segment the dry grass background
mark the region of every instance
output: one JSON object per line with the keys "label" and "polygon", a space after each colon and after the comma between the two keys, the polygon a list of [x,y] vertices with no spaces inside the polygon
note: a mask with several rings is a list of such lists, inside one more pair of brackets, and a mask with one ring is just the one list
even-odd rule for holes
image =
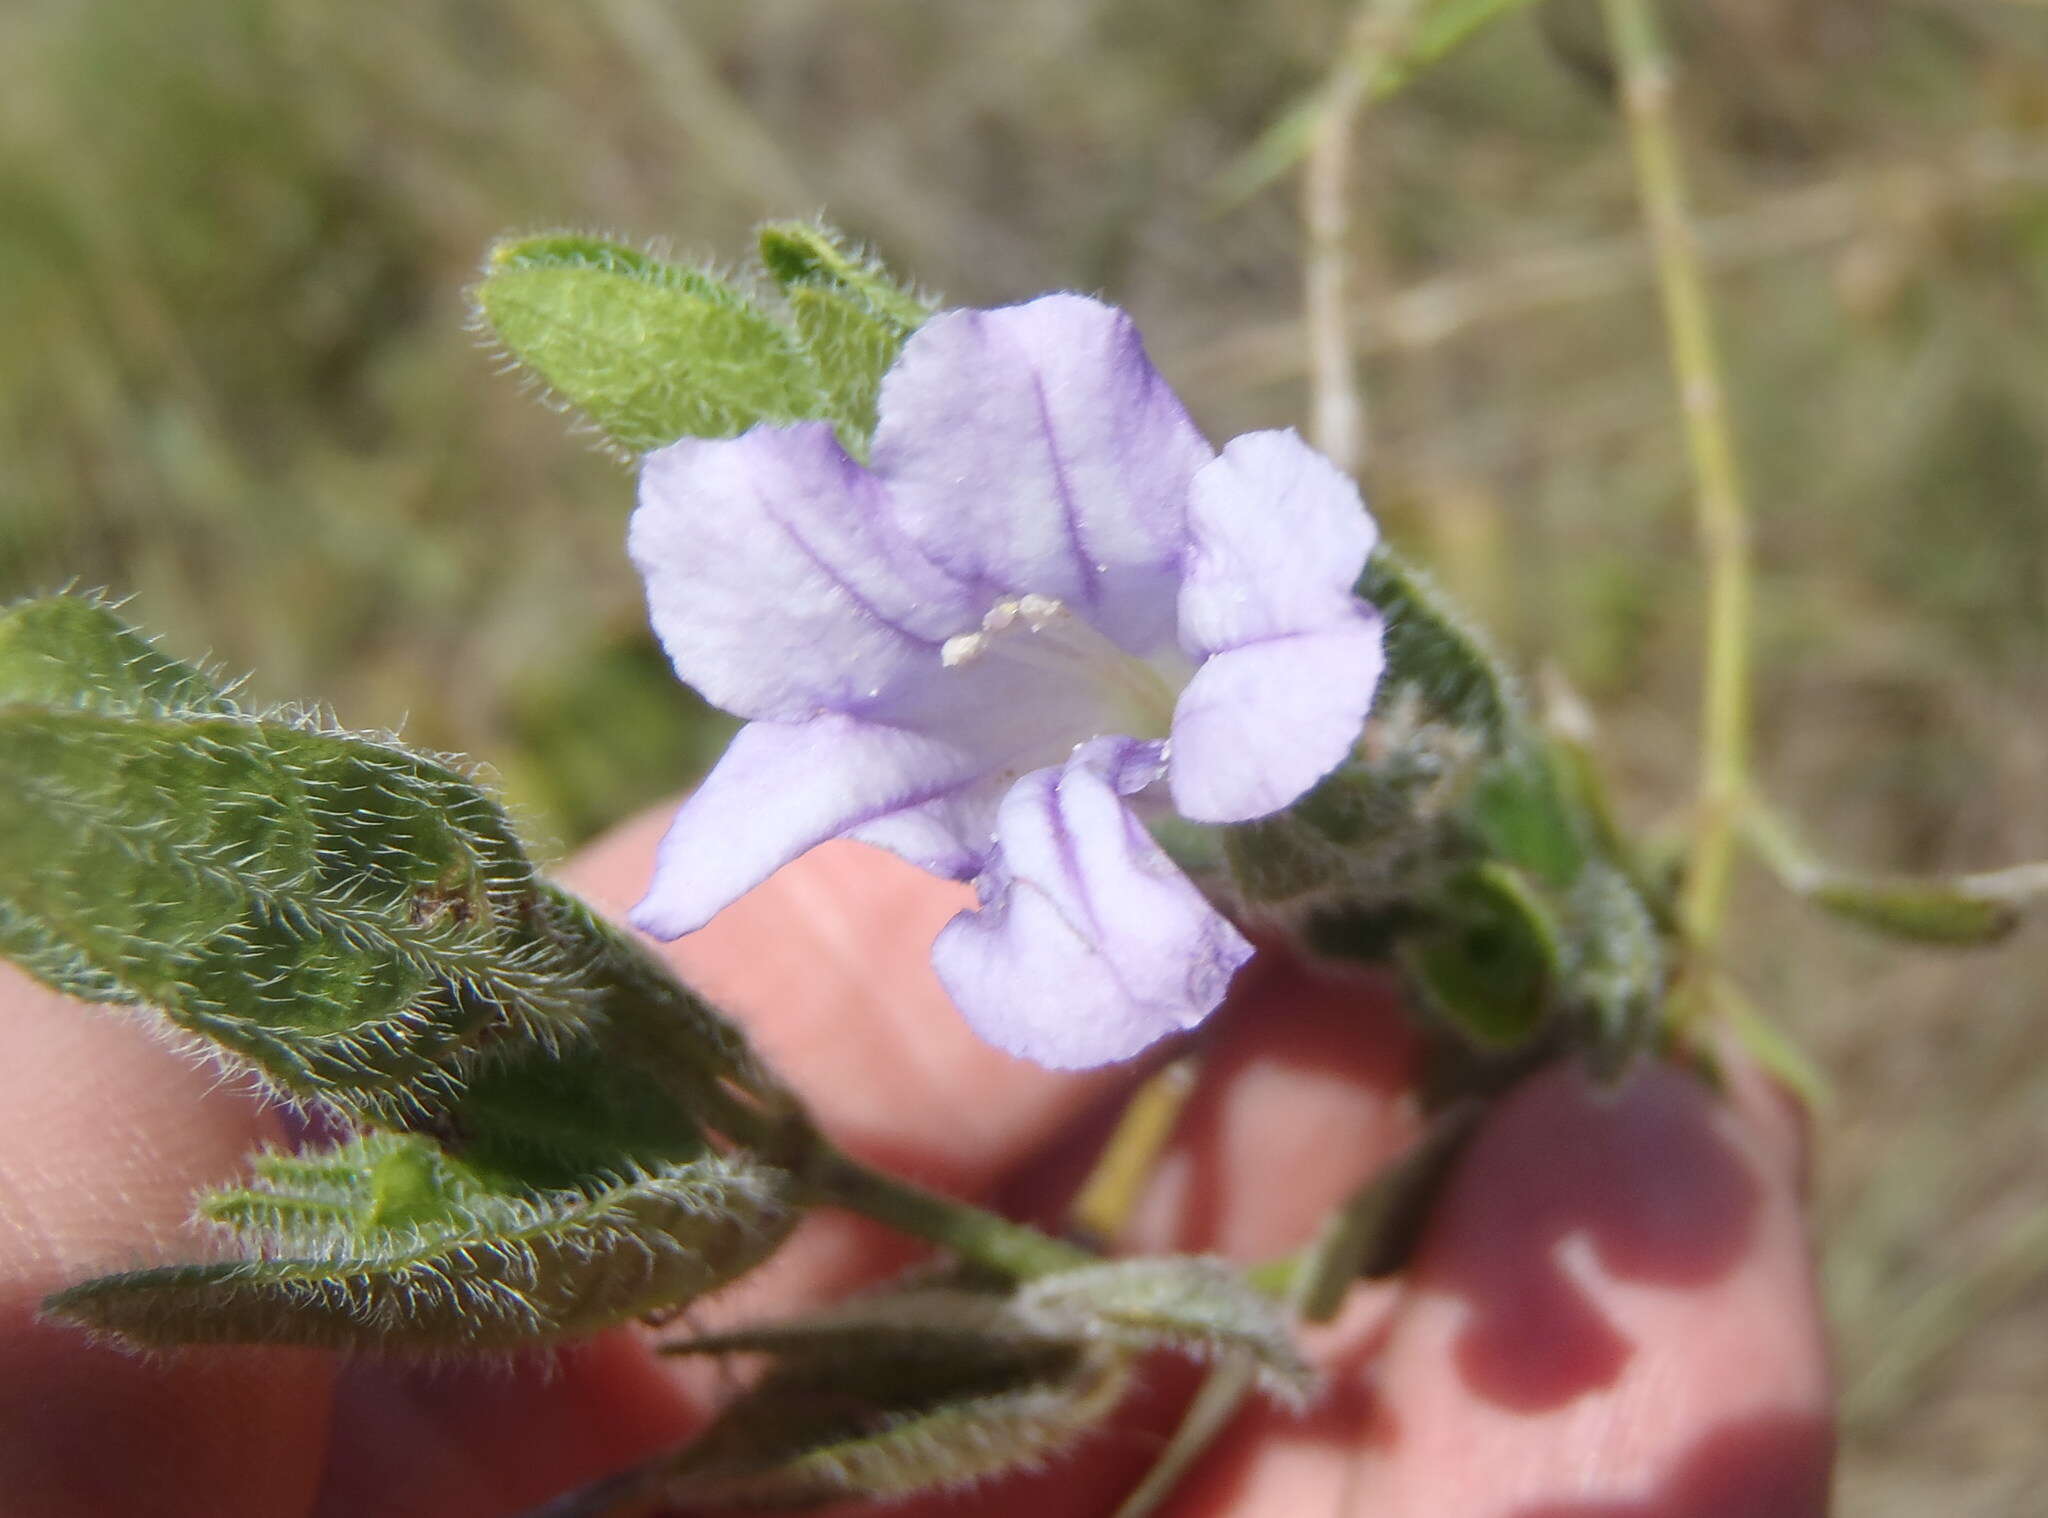
{"label": "dry grass background", "polygon": [[[1298,223],[1284,186],[1218,212],[1218,174],[1323,68],[1346,20],[1337,0],[858,0],[431,0],[367,10],[315,0],[8,0],[0,26],[0,598],[73,580],[116,588],[177,647],[255,670],[254,688],[490,759],[535,824],[565,845],[682,781],[718,741],[651,655],[619,544],[630,481],[502,378],[464,332],[463,286],[493,234],[556,224],[665,237],[685,252],[734,257],[757,219],[823,210],[953,300],[990,304],[1060,286],[1101,290],[1137,311],[1161,363],[1215,435],[1303,418]],[[1680,105],[1760,531],[1761,766],[1767,785],[1837,857],[1873,868],[1985,867],[2048,852],[2048,9],[2018,0],[1694,0],[1669,15],[1686,78]],[[1358,340],[1370,408],[1369,493],[1392,532],[1434,560],[1527,663],[1554,658],[1597,707],[1635,815],[1647,824],[1681,805],[1690,780],[1699,611],[1682,452],[1593,4],[1548,0],[1512,18],[1365,120],[1357,155]],[[1927,957],[1843,937],[1748,875],[1737,947],[1744,978],[1834,1077],[1839,1096],[1820,1126],[1819,1214],[1848,1421],[1842,1509],[1861,1515],[2038,1513],[2048,1452],[2048,931],[1969,957]]]}

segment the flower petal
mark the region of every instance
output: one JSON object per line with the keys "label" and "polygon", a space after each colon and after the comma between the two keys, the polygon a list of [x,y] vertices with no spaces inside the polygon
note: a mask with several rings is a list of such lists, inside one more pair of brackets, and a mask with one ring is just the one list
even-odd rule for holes
{"label": "flower petal", "polygon": [[1351,592],[1378,534],[1352,482],[1290,432],[1261,432],[1238,437],[1194,481],[1189,514],[1191,544],[1178,606],[1183,647],[1203,663],[1178,700],[1173,723],[1170,785],[1176,810],[1193,821],[1223,823],[1261,817],[1288,806],[1346,757],[1364,725],[1384,664],[1381,619]]}
{"label": "flower petal", "polygon": [[1379,618],[1361,606],[1345,624],[1318,632],[1283,637],[1224,651],[1205,662],[1179,697],[1173,722],[1170,785],[1175,811],[1194,822],[1231,823],[1267,816],[1290,806],[1346,758],[1361,733],[1384,664]]}
{"label": "flower petal", "polygon": [[760,426],[732,440],[687,439],[646,456],[628,549],[646,582],[651,619],[679,675],[714,704],[746,718],[790,721],[825,710],[859,712],[883,705],[900,681],[936,665],[944,638],[974,625],[986,608],[952,577],[934,565],[893,525],[880,483],[845,454],[828,425],[808,423],[782,428]]}
{"label": "flower petal", "polygon": [[1352,591],[1378,536],[1353,482],[1290,430],[1250,433],[1235,439],[1194,480],[1187,522],[1191,545],[1180,595],[1180,627],[1185,651],[1197,658],[1249,642],[1310,631],[1341,621],[1356,603]]}
{"label": "flower petal", "polygon": [[1129,652],[1148,653],[1171,637],[1174,593],[1190,480],[1213,455],[1154,366],[1126,315],[1087,297],[1056,293],[1015,307],[943,312],[914,334],[884,382],[872,458],[903,528],[933,558],[981,587],[987,600],[1036,592],[1065,602]]}
{"label": "flower petal", "polygon": [[[630,915],[634,925],[659,938],[674,939],[704,926],[717,912],[791,860],[828,838],[860,833],[899,815],[917,814],[922,822],[914,835],[930,846],[944,821],[944,803],[971,791],[976,766],[952,746],[910,733],[832,713],[801,723],[754,722],[743,728],[699,788],[684,802],[661,845],[650,890]],[[981,858],[963,843],[956,858],[957,874],[969,874]],[[987,822],[976,823],[985,839]]]}
{"label": "flower petal", "polygon": [[982,1037],[999,1048],[1052,1068],[1088,1068],[1131,1057],[1162,1037],[1196,1025],[1215,1009],[1252,947],[1163,853],[1119,795],[1157,774],[1157,745],[1101,738],[1084,745],[1061,767],[1038,770],[1020,779],[1001,803],[996,824],[998,850],[977,885],[984,905],[950,920],[934,944],[933,966],[957,1007]]}

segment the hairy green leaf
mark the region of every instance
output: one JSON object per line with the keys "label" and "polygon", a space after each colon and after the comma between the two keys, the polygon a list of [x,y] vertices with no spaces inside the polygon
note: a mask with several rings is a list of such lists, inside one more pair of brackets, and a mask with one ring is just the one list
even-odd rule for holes
{"label": "hairy green leaf", "polygon": [[782,289],[794,327],[829,399],[829,410],[849,451],[863,458],[876,421],[876,405],[882,381],[908,337],[931,313],[923,299],[899,286],[881,263],[827,227],[806,223],[775,223],[761,228],[757,245],[763,265]]}
{"label": "hairy green leaf", "polygon": [[994,1340],[946,1357],[873,1353],[859,1357],[786,1355],[669,1466],[660,1489],[669,1502],[796,1509],[855,1498],[891,1498],[933,1488],[964,1485],[1047,1460],[1067,1450],[1110,1415],[1130,1385],[1128,1357],[1106,1346]]}
{"label": "hairy green leaf", "polygon": [[1560,925],[1542,897],[1514,867],[1490,860],[1453,879],[1435,904],[1436,922],[1404,944],[1403,961],[1424,1002],[1467,1038],[1484,1047],[1511,1048],[1532,1036],[1552,1009],[1561,956]]}
{"label": "hairy green leaf", "polygon": [[877,404],[882,380],[899,353],[906,332],[895,323],[878,315],[857,297],[829,285],[798,284],[787,291],[794,326],[829,395],[830,415],[839,423],[842,441],[857,457],[864,457],[877,420]]}
{"label": "hairy green leaf", "polygon": [[122,621],[112,608],[92,597],[66,594],[19,602],[0,612],[0,705],[13,703],[80,708],[109,713],[171,714],[233,713],[237,705],[206,673],[162,654],[148,638]]}
{"label": "hairy green leaf", "polygon": [[766,1353],[777,1357],[766,1377],[699,1442],[670,1461],[664,1492],[671,1500],[796,1507],[854,1496],[884,1497],[979,1479],[1053,1454],[1101,1421],[1120,1401],[1134,1357],[1159,1348],[1206,1358],[1243,1357],[1271,1393],[1296,1406],[1312,1391],[1313,1376],[1292,1345],[1278,1311],[1231,1267],[1217,1259],[1171,1258],[1090,1265],[1037,1277],[1007,1293],[938,1282],[881,1292],[790,1321],[702,1336],[668,1348],[682,1353]]}
{"label": "hairy green leaf", "polygon": [[1372,553],[1356,592],[1380,610],[1386,621],[1386,671],[1378,704],[1383,707],[1403,689],[1414,690],[1434,715],[1456,727],[1477,734],[1492,748],[1502,747],[1526,725],[1517,684],[1484,638],[1424,573],[1383,543]]}
{"label": "hairy green leaf", "polygon": [[500,811],[470,780],[389,745],[251,717],[116,715],[80,707],[0,706],[0,786],[20,802],[0,812],[0,949],[57,988],[96,1001],[149,1005],[293,1095],[337,1101],[418,1087],[509,1034],[552,1042],[588,1020],[589,989],[563,973],[531,926],[536,882]]}
{"label": "hairy green leaf", "polygon": [[1579,1015],[1596,1068],[1612,1075],[1651,1040],[1665,995],[1670,968],[1669,949],[1657,917],[1626,871],[1605,859],[1593,859],[1581,873],[1563,903],[1565,943],[1561,978],[1570,1010]]}
{"label": "hairy green leaf", "polygon": [[850,297],[898,333],[898,342],[931,315],[930,303],[898,284],[881,262],[830,228],[815,223],[787,222],[764,225],[757,236],[759,257],[772,278],[788,292],[807,287],[834,290]]}
{"label": "hairy green leaf", "polygon": [[1891,937],[1938,945],[1973,946],[1993,943],[2009,934],[2018,924],[2022,915],[2013,903],[1972,893],[1967,888],[1940,880],[1835,876],[1817,881],[1808,892],[1809,899],[1838,918]]}
{"label": "hairy green leaf", "polygon": [[1015,1310],[1027,1320],[1135,1351],[1166,1349],[1207,1358],[1230,1351],[1248,1353],[1257,1367],[1260,1383],[1268,1393],[1294,1407],[1304,1404],[1315,1391],[1316,1376],[1300,1355],[1275,1304],[1250,1286],[1240,1271],[1218,1258],[1166,1257],[1112,1262],[1038,1277],[1019,1288]]}
{"label": "hairy green leaf", "polygon": [[252,1185],[208,1197],[202,1211],[234,1229],[252,1258],[145,1270],[93,1279],[49,1298],[46,1310],[144,1347],[199,1343],[270,1343],[413,1352],[516,1348],[678,1308],[751,1269],[778,1245],[796,1218],[786,1174],[741,1158],[703,1154],[572,1189],[511,1188],[417,1136],[371,1133],[324,1155],[259,1155]]}
{"label": "hairy green leaf", "polygon": [[1743,837],[1787,888],[1844,921],[1893,938],[1929,944],[1964,947],[1995,943],[2017,927],[2027,905],[2048,896],[2048,864],[2025,864],[1988,872],[1915,878],[1862,875],[1838,869],[1820,860],[1799,840],[1786,819],[1753,798],[1742,814]]}
{"label": "hairy green leaf", "polygon": [[1228,828],[1223,834],[1224,853],[1236,888],[1245,901],[1261,907],[1317,898],[1345,878],[1347,861],[1343,851],[1313,829],[1304,826],[1291,814],[1284,813]]}
{"label": "hairy green leaf", "polygon": [[1582,818],[1569,803],[1546,752],[1534,741],[1519,745],[1488,768],[1476,785],[1471,807],[1472,821],[1491,853],[1551,888],[1568,888],[1585,866],[1588,850]]}
{"label": "hairy green leaf", "polygon": [[793,421],[831,414],[818,374],[789,332],[728,283],[633,249],[589,237],[555,235],[504,240],[493,248],[474,295],[479,318],[505,349],[622,447],[637,454],[689,436],[733,436],[759,421]]}
{"label": "hairy green leaf", "polygon": [[1471,736],[1427,716],[1412,689],[1390,693],[1356,752],[1284,813],[1223,830],[1224,851],[1238,889],[1246,901],[1257,904],[1388,906],[1423,892],[1469,847],[1448,825],[1453,809],[1469,791],[1479,752]]}

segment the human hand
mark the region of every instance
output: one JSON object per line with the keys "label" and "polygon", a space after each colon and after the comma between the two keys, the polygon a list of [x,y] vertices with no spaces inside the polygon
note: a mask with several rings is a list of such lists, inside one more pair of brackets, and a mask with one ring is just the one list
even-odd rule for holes
{"label": "human hand", "polygon": [[[1824,1511],[1831,1441],[1825,1368],[1799,1200],[1801,1132],[1793,1112],[1758,1078],[1739,1072],[1725,1100],[1677,1071],[1651,1066],[1607,1094],[1562,1068],[1535,1076],[1501,1103],[1466,1153],[1401,1284],[1358,1289],[1340,1321],[1313,1339],[1330,1387],[1305,1418],[1253,1407],[1228,1431],[1164,1510],[1175,1518],[1408,1518],[1813,1518]],[[518,1362],[428,1369],[282,1349],[201,1350],[139,1359],[34,1316],[41,1296],[82,1276],[196,1252],[184,1223],[194,1188],[225,1178],[272,1123],[256,1105],[114,1014],[81,1008],[10,975],[0,987],[0,1505],[9,1518],[505,1515],[681,1440],[718,1393],[711,1368],[661,1361],[638,1329]],[[836,1140],[856,1154],[945,1190],[1045,1216],[1061,1202],[1129,1071],[1063,1076],[1020,1064],[977,1043],[945,1002],[925,963],[930,938],[964,894],[858,845],[826,845],[665,953],[696,987],[735,1014]],[[1408,1140],[1414,1048],[1384,990],[1365,980],[1323,978],[1278,959],[1255,963],[1210,1037],[1203,1084],[1123,1243],[1132,1249],[1214,1251],[1248,1261],[1298,1247],[1325,1208]],[[1187,1376],[1163,1368],[1115,1426],[1047,1470],[890,1510],[902,1515],[1110,1512],[1156,1454],[1188,1391]],[[765,1267],[717,1300],[719,1322],[784,1315],[893,1274],[917,1246],[855,1217],[819,1214]],[[660,819],[646,817],[590,850],[566,876],[606,909],[620,909],[644,882]]]}

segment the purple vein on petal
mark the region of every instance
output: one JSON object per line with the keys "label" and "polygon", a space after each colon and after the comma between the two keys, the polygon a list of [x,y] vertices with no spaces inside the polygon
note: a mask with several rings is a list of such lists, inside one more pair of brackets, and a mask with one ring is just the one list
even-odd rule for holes
{"label": "purple vein on petal", "polygon": [[1031,377],[1033,395],[1040,416],[1048,466],[1062,515],[1064,530],[1075,565],[1075,582],[1084,601],[1092,608],[1099,603],[1099,573],[1085,540],[1067,462],[1061,453],[1059,436],[1054,423],[1042,372],[1033,367]]}
{"label": "purple vein on petal", "polygon": [[[841,570],[822,555],[811,541],[798,527],[779,512],[766,496],[757,496],[759,508],[764,517],[782,532],[795,548],[841,590],[859,611],[878,624],[908,640],[930,649],[938,649],[944,640],[919,634],[881,611]],[[916,552],[910,545],[902,545],[906,551]]]}

